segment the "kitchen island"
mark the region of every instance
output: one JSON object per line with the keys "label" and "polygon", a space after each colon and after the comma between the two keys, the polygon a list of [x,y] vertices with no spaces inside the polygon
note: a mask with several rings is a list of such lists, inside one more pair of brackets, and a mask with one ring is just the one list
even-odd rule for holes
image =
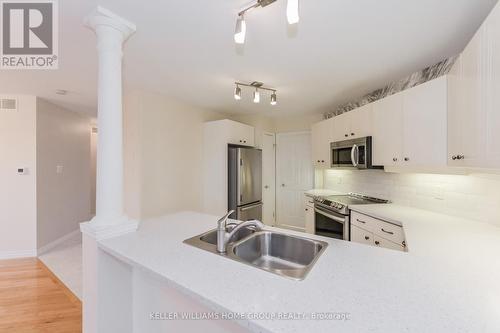
{"label": "kitchen island", "polygon": [[[358,211],[403,224],[408,242],[409,252],[400,252],[311,235],[306,236],[328,242],[329,246],[303,281],[296,281],[248,266],[185,244],[184,240],[214,228],[218,217],[190,212],[184,212],[142,222],[137,232],[114,238],[100,241],[99,255],[101,303],[103,321],[99,324],[110,332],[164,332],[168,331],[199,332],[369,332],[500,332],[500,229],[489,225],[395,205],[370,205],[354,207]],[[305,236],[301,233],[269,228],[276,231]]]}

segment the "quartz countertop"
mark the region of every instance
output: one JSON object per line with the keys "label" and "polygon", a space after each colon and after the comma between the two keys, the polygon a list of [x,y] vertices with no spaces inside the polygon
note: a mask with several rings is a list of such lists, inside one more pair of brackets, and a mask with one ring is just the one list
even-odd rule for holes
{"label": "quartz countertop", "polygon": [[[99,242],[101,249],[128,263],[150,271],[161,277],[165,282],[205,304],[212,304],[215,311],[222,309],[239,313],[349,313],[348,320],[250,320],[239,323],[252,331],[280,333],[305,332],[500,332],[500,229],[489,225],[395,205],[377,205],[355,206],[353,210],[400,223],[404,227],[409,249],[406,253],[311,235],[307,236],[328,242],[329,246],[303,281],[294,281],[184,244],[183,240],[214,228],[218,217],[191,212],[184,212],[144,221],[137,232]],[[278,230],[287,233],[305,235],[287,230]]]}

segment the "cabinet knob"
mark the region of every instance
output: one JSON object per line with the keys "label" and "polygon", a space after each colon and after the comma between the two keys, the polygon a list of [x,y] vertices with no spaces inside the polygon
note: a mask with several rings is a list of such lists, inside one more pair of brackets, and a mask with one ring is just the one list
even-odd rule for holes
{"label": "cabinet knob", "polygon": [[395,156],[393,159],[394,162],[397,162],[398,160]]}
{"label": "cabinet knob", "polygon": [[356,133],[351,133],[351,136],[354,136],[355,134]]}
{"label": "cabinet knob", "polygon": [[325,163],[325,161],[323,160],[320,162]]}
{"label": "cabinet knob", "polygon": [[284,182],[283,184],[281,184],[282,187],[286,187],[285,186]]}
{"label": "cabinet knob", "polygon": [[308,211],[307,207],[305,210],[306,211]]}
{"label": "cabinet knob", "polygon": [[380,242],[379,241],[375,241],[376,246],[377,245],[380,245]]}
{"label": "cabinet knob", "polygon": [[346,134],[345,133],[345,137],[348,137],[350,135]]}
{"label": "cabinet knob", "polygon": [[457,155],[457,159],[460,160],[466,159],[465,158],[465,156],[463,155]]}
{"label": "cabinet knob", "polygon": [[411,158],[406,157],[405,156],[404,161],[408,162],[410,159]]}
{"label": "cabinet knob", "polygon": [[322,161],[318,160],[317,159],[317,163],[320,163]]}
{"label": "cabinet knob", "polygon": [[265,189],[269,189],[269,186],[267,185],[264,186]]}
{"label": "cabinet knob", "polygon": [[455,155],[453,155],[452,158],[452,160],[455,160],[453,161],[457,160],[457,156]]}
{"label": "cabinet knob", "polygon": [[371,238],[369,236],[365,236],[365,240],[369,240]]}

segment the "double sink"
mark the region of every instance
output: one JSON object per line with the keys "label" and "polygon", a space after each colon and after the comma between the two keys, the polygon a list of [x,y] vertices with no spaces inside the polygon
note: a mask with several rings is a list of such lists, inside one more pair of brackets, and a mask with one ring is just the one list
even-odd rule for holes
{"label": "double sink", "polygon": [[[224,255],[217,252],[217,230],[215,229],[186,240],[183,242],[196,247],[263,270],[296,280],[303,280],[314,265],[317,260],[325,250],[329,243],[284,233],[266,230],[256,231],[250,227],[240,229],[233,237],[231,242],[227,245],[227,251]],[[235,225],[228,226],[229,233]]]}

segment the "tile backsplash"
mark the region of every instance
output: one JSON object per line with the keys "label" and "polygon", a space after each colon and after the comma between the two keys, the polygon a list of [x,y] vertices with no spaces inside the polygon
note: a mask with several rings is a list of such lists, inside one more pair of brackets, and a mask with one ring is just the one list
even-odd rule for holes
{"label": "tile backsplash", "polygon": [[[405,174],[387,173],[380,170],[355,171],[345,170],[324,170],[322,177],[315,177],[323,182],[323,188],[344,192],[355,192],[391,200],[393,203],[408,206],[429,210],[445,214],[472,219],[500,226],[500,175],[482,174],[474,174],[465,176],[457,175],[411,174]],[[318,188],[322,185],[317,183]]]}

